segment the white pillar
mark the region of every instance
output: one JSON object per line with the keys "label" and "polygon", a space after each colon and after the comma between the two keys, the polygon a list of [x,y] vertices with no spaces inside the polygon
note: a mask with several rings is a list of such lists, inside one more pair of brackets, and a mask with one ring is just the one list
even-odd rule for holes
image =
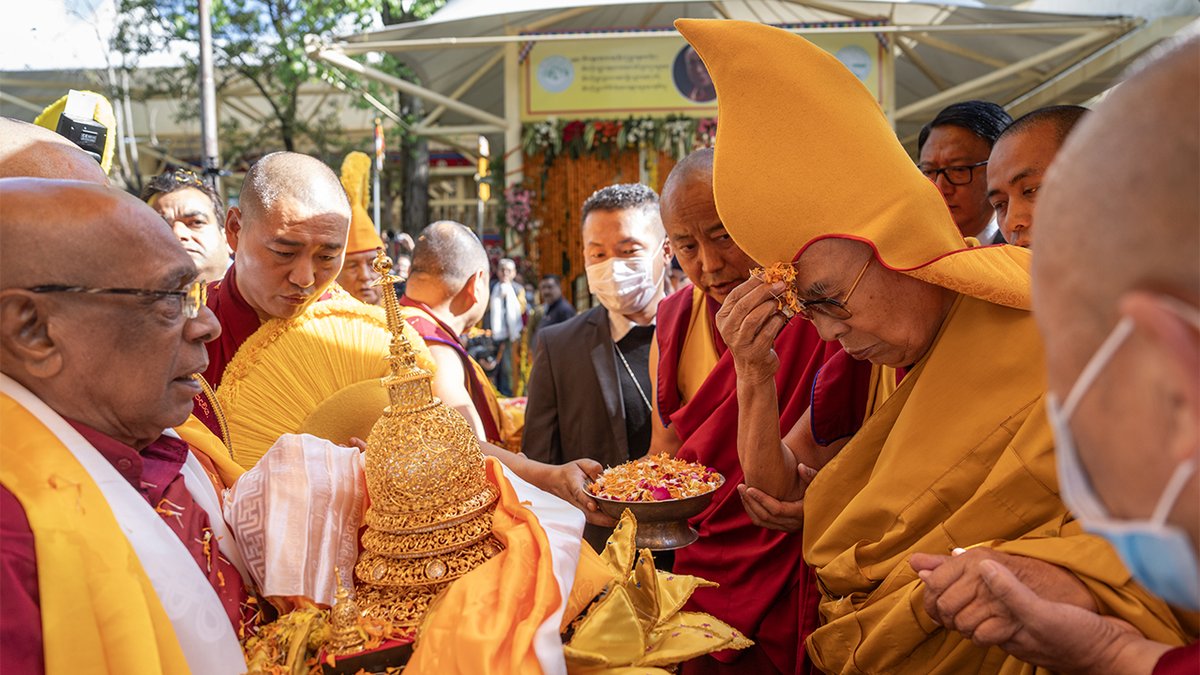
{"label": "white pillar", "polygon": [[520,86],[519,43],[506,43],[504,47],[504,112],[505,124],[504,147],[505,187],[519,184],[523,179],[523,168],[521,110]]}

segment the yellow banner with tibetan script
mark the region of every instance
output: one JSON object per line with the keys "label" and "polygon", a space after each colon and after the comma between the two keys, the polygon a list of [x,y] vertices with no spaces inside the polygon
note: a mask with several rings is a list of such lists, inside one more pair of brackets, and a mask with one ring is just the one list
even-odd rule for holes
{"label": "yellow banner with tibetan script", "polygon": [[[521,63],[521,116],[523,121],[537,121],[552,117],[569,118],[684,115],[696,117],[714,117],[717,111],[715,90],[699,55],[677,34],[673,32],[634,37],[590,38],[585,33],[576,40],[534,41]],[[815,44],[833,54],[859,78],[878,101],[882,101],[885,86],[882,62],[883,49],[873,32],[805,35]]]}

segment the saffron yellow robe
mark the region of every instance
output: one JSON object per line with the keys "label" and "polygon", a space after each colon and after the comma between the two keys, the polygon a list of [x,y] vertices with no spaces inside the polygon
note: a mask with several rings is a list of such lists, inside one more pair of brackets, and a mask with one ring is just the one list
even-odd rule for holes
{"label": "saffron yellow robe", "polygon": [[[806,494],[804,538],[805,558],[817,571],[823,597],[820,607],[823,625],[808,638],[809,654],[823,671],[839,673],[1031,673],[1037,670],[996,648],[980,649],[959,633],[935,625],[923,609],[924,585],[907,562],[912,553],[948,554],[954,548],[981,544],[1060,565],[1076,575],[1094,596],[1102,612],[1129,621],[1152,640],[1182,645],[1183,630],[1167,606],[1134,583],[1112,548],[1100,538],[1082,532],[1058,497],[1053,438],[1044,410],[1045,383],[1041,342],[1030,312],[960,295],[928,354],[896,386],[894,370],[876,367],[875,378],[881,389],[871,402],[871,413],[845,448],[819,473]],[[997,345],[980,359],[979,346]]]}
{"label": "saffron yellow robe", "polygon": [[[45,667],[47,674],[123,673],[149,675],[190,672],[187,660],[159,596],[95,480],[51,430],[6,392],[0,395],[0,481],[20,502],[34,534]],[[238,473],[222,444],[192,417],[179,430],[195,451],[210,456],[220,479],[235,479]]]}

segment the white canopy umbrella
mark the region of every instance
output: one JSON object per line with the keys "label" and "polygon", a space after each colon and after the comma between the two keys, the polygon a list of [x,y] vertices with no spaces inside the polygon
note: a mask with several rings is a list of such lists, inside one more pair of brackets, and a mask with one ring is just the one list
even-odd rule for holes
{"label": "white canopy umbrella", "polygon": [[[890,56],[883,67],[894,67],[894,87],[889,87],[883,104],[903,140],[912,142],[918,129],[948,103],[975,98],[997,101],[1017,115],[1047,104],[1084,102],[1106,89],[1133,58],[1187,24],[1194,16],[1079,15],[999,7],[969,0],[916,1],[848,0],[725,0],[721,1],[567,0],[451,0],[428,20],[332,39],[309,36],[310,54],[428,101],[434,107],[416,127],[416,132],[445,138],[470,134],[503,134],[506,149],[520,145],[521,127],[518,87],[521,47],[529,42],[642,39],[655,36],[679,39],[671,24],[678,18],[722,18],[748,20],[782,26],[799,34],[846,33],[876,34]],[[401,80],[347,57],[355,54],[390,52],[414,68],[421,84]],[[509,182],[519,180],[519,152],[509,159]]]}

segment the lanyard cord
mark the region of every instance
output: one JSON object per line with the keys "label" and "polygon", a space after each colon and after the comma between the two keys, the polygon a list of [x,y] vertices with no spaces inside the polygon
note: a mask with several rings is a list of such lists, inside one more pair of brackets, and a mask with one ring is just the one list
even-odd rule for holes
{"label": "lanyard cord", "polygon": [[614,342],[614,347],[624,366],[634,383],[640,396],[649,411],[653,409],[650,402],[622,351]]}

